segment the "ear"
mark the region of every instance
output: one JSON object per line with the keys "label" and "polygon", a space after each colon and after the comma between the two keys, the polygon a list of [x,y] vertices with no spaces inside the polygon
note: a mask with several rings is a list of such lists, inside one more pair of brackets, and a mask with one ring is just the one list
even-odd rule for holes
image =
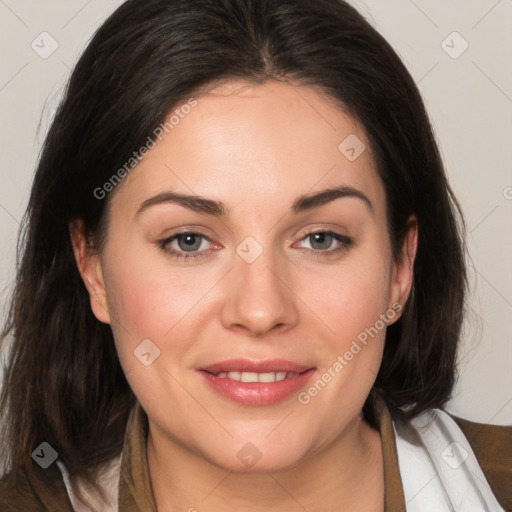
{"label": "ear", "polygon": [[110,324],[110,315],[106,295],[106,290],[101,260],[100,255],[89,246],[82,219],[75,219],[69,223],[69,230],[72,247],[79,272],[89,293],[91,306],[93,313],[99,321]]}
{"label": "ear", "polygon": [[[411,291],[414,276],[413,267],[417,251],[418,233],[418,227],[416,215],[411,215],[407,222],[406,231],[401,249],[397,259],[393,261],[389,293],[389,302],[388,307],[390,308],[397,303],[401,305],[400,311],[402,311]],[[397,315],[394,321],[388,322],[392,324],[402,315]]]}

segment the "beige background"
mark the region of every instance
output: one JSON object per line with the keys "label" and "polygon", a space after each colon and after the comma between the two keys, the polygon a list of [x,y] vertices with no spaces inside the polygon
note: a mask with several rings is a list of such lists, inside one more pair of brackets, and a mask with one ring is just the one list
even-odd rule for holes
{"label": "beige background", "polygon": [[[468,243],[474,266],[471,276],[472,294],[470,304],[473,312],[466,323],[460,358],[460,379],[447,410],[475,421],[502,424],[512,424],[512,117],[512,0],[353,0],[352,2],[391,43],[404,61],[419,85],[433,122],[452,185],[465,211],[469,234]],[[0,305],[4,306],[14,275],[17,230],[26,205],[35,163],[56,102],[77,56],[98,26],[122,1],[110,0],[0,0],[0,46],[2,58],[0,72],[1,149],[0,158]],[[59,47],[44,59],[30,47],[34,40],[40,53],[51,50],[54,43]]]}

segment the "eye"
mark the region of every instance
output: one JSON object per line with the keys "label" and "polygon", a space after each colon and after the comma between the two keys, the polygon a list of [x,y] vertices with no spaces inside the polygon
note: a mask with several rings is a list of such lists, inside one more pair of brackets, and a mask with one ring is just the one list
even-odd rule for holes
{"label": "eye", "polygon": [[[203,245],[203,241],[212,242],[207,236],[197,232],[181,232],[159,242],[160,249],[172,257],[185,259],[201,257],[203,252],[202,250],[199,254],[195,254],[200,248],[204,249]],[[175,241],[176,243],[174,247],[172,245]]]}
{"label": "eye", "polygon": [[[338,253],[345,250],[353,244],[353,240],[347,236],[331,231],[317,231],[306,234],[300,241],[310,240],[312,246],[310,250],[320,253]],[[334,241],[340,244],[338,248],[330,249]]]}
{"label": "eye", "polygon": [[[158,242],[159,248],[166,254],[175,259],[191,259],[203,257],[206,251],[203,242],[212,242],[210,238],[198,232],[186,231],[171,236]],[[338,253],[347,249],[353,244],[353,240],[347,236],[331,231],[317,231],[306,234],[301,240],[301,242],[309,239],[313,246],[309,250],[315,253],[330,255],[334,253]],[[340,246],[332,249],[333,242],[337,242]]]}

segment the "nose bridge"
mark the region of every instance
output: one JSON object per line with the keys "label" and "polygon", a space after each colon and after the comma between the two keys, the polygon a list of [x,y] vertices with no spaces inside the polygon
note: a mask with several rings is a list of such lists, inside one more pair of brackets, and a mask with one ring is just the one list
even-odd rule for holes
{"label": "nose bridge", "polygon": [[296,322],[297,316],[292,294],[285,284],[286,280],[285,276],[281,275],[283,266],[279,264],[278,257],[272,249],[270,243],[265,247],[252,237],[247,237],[236,248],[237,254],[232,274],[230,286],[231,290],[223,307],[223,321],[226,327],[236,325],[245,327],[255,335],[261,336],[276,326],[282,324],[292,324]]}

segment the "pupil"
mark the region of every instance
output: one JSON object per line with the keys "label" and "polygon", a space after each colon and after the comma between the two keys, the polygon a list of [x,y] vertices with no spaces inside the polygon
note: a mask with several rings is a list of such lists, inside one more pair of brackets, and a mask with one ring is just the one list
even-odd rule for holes
{"label": "pupil", "polygon": [[313,235],[315,243],[319,242],[322,247],[322,248],[329,247],[329,243],[326,244],[326,236],[328,241],[329,241],[329,237],[332,236],[326,233],[315,233]]}
{"label": "pupil", "polygon": [[194,234],[190,234],[183,237],[182,236],[182,241],[184,241],[188,249],[193,248],[198,248],[193,246],[198,244],[196,239],[197,235]]}

